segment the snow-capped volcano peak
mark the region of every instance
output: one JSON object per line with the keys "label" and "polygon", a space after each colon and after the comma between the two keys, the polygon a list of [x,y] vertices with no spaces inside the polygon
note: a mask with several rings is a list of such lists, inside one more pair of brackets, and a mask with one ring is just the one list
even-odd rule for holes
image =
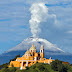
{"label": "snow-capped volcano peak", "polygon": [[39,38],[29,37],[31,38],[28,38],[24,40],[19,44],[15,47],[9,50],[8,49],[8,53],[10,51],[16,51],[23,50],[27,50],[27,47],[29,49],[33,43],[38,51],[40,50],[40,46],[43,45],[44,45],[44,47],[45,51],[53,53],[51,52],[55,53],[53,52],[57,53],[55,52],[59,53],[57,52],[61,53],[65,52],[59,48],[55,45],[51,43],[45,39]]}
{"label": "snow-capped volcano peak", "polygon": [[[20,54],[22,57],[28,48],[29,50],[32,45],[33,44],[34,44],[37,51],[38,53],[40,50],[42,44],[44,47],[44,56],[45,58],[49,58],[50,56],[54,58],[54,59],[60,59],[60,56],[63,56],[62,61],[64,57],[65,58],[64,56],[62,55],[67,55],[70,53],[66,53],[55,45],[51,43],[45,39],[39,38],[29,37],[31,38],[28,38],[22,41],[21,43],[14,47],[10,49],[6,52],[1,55],[0,56],[1,59],[0,60],[1,61],[0,65],[4,63],[6,63],[11,59],[15,57],[15,56]],[[57,58],[55,58],[55,57],[56,57]],[[65,60],[66,60],[67,59],[65,59]]]}

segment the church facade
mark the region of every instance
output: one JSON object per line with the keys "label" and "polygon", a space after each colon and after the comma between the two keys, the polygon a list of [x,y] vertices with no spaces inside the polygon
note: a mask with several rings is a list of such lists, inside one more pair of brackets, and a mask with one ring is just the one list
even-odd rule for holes
{"label": "church facade", "polygon": [[38,62],[39,63],[45,63],[49,64],[53,61],[55,61],[51,59],[51,56],[50,59],[48,59],[44,58],[44,49],[43,45],[41,45],[40,52],[37,53],[35,46],[36,45],[31,45],[33,46],[29,49],[27,49],[27,50],[23,56],[16,59],[16,61],[11,61],[9,67],[12,67],[12,65],[15,67],[20,67],[20,69],[25,69],[26,65],[27,66],[29,67]]}

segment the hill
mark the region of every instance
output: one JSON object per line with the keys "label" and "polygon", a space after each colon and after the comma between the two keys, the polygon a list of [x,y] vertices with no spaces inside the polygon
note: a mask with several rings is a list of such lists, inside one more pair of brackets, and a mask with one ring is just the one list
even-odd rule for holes
{"label": "hill", "polygon": [[50,64],[38,63],[38,62],[30,67],[26,67],[26,69],[24,70],[20,70],[20,68],[17,68],[13,67],[9,68],[5,66],[4,68],[0,70],[0,72],[72,72],[72,66],[64,64],[62,64],[62,61],[56,60]]}

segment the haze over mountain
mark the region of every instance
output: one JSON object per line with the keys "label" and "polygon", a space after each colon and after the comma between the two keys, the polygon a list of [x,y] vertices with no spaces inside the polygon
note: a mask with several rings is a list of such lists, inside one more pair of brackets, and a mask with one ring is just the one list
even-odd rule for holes
{"label": "haze over mountain", "polygon": [[66,53],[64,51],[59,48],[55,45],[51,43],[45,39],[39,38],[29,37],[31,38],[28,38],[26,39],[16,46],[8,50],[7,52],[14,51],[27,50],[27,47],[29,49],[33,43],[38,51],[40,50],[40,46],[43,45],[44,45],[44,49],[47,53],[52,54],[57,54],[55,53],[59,54]]}
{"label": "haze over mountain", "polygon": [[[25,53],[28,48],[29,50],[32,45],[33,44],[34,44],[37,50],[38,53],[40,50],[40,46],[43,45],[44,45],[44,49],[45,57],[48,58],[51,56],[52,57],[55,59],[58,59],[59,58],[61,59],[62,58],[62,60],[66,60],[64,58],[65,58],[67,58],[65,56],[68,55],[70,54],[68,54],[59,48],[55,45],[51,43],[45,39],[39,38],[29,37],[31,38],[28,38],[22,41],[21,43],[14,47],[10,49],[1,55],[0,56],[0,64],[2,64],[10,61],[10,59],[13,59],[16,55],[20,54],[21,57],[24,53]],[[62,56],[63,56],[65,57],[63,58]],[[61,58],[60,57],[60,56],[62,57]],[[55,56],[56,56],[56,57],[55,58]]]}

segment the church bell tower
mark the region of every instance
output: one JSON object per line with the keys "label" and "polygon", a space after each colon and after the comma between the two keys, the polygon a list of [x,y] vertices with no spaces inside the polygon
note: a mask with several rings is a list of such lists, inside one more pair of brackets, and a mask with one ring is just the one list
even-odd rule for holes
{"label": "church bell tower", "polygon": [[40,53],[41,58],[44,58],[44,46],[42,45],[41,44]]}

